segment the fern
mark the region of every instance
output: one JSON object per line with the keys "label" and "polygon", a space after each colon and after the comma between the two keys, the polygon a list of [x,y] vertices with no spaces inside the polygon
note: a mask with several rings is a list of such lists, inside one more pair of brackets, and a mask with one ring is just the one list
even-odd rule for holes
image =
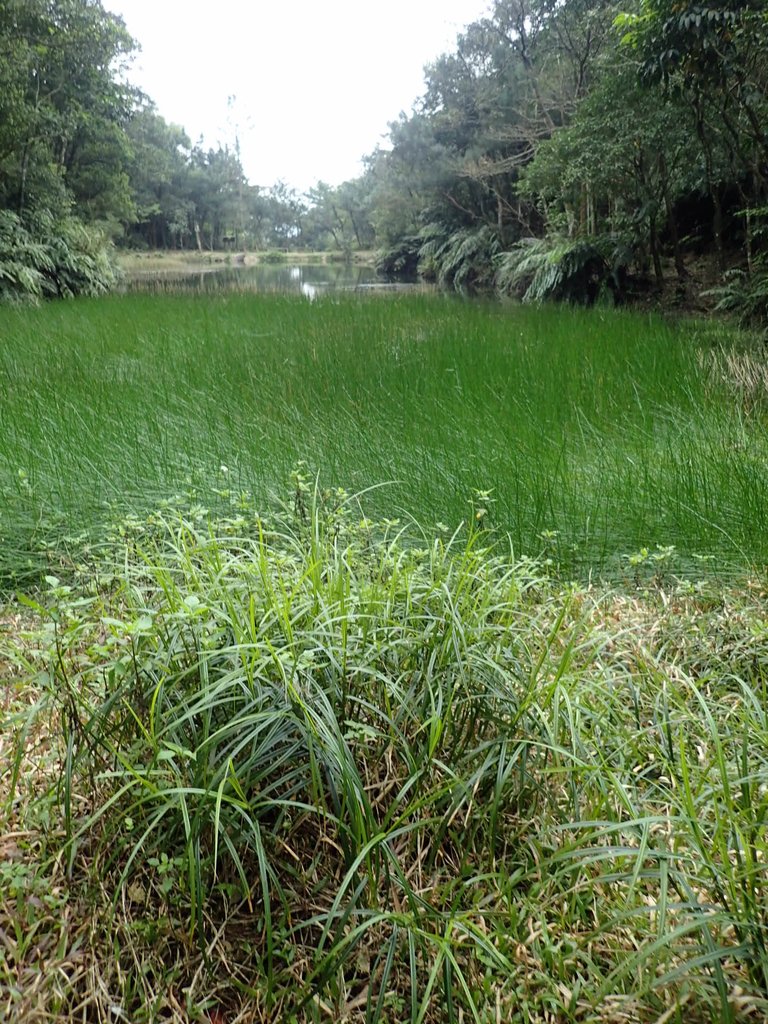
{"label": "fern", "polygon": [[446,236],[445,229],[438,225],[427,225],[422,231],[423,243],[419,251],[419,263],[422,275],[434,277],[441,286],[461,290],[488,286],[492,283],[494,274],[494,259],[501,249],[496,232],[487,226],[472,229],[462,228]]}
{"label": "fern", "polygon": [[57,222],[46,210],[23,218],[8,210],[0,210],[0,302],[36,301],[46,297],[69,297],[82,294],[89,295],[102,294],[114,285],[116,279],[103,238],[71,217]]}
{"label": "fern", "polygon": [[715,310],[734,314],[741,325],[747,327],[764,327],[768,330],[768,260],[756,260],[752,273],[741,270],[731,270],[725,274],[724,284],[702,294],[716,298]]}
{"label": "fern", "polygon": [[712,297],[716,300],[715,311],[732,313],[742,327],[763,327],[768,338],[768,253],[765,248],[768,241],[768,206],[746,208],[741,213],[742,217],[748,218],[752,247],[754,253],[750,269],[731,269],[724,274],[722,284],[703,293],[704,296]]}
{"label": "fern", "polygon": [[440,286],[460,290],[493,286],[494,260],[500,250],[497,233],[489,227],[451,229],[441,222],[429,222],[422,226],[418,234],[404,237],[397,245],[378,254],[376,264],[380,272],[399,275],[417,270],[422,279],[436,281]]}
{"label": "fern", "polygon": [[393,277],[413,277],[418,273],[419,255],[421,240],[421,235],[405,235],[395,244],[376,253],[375,266],[378,273]]}
{"label": "fern", "polygon": [[633,256],[632,247],[621,237],[614,234],[574,240],[552,235],[542,239],[529,238],[521,240],[510,251],[502,253],[496,261],[495,287],[500,294],[515,294],[525,302],[539,302],[551,299],[583,304],[594,302],[603,286],[607,286],[618,301],[621,291],[621,281]]}

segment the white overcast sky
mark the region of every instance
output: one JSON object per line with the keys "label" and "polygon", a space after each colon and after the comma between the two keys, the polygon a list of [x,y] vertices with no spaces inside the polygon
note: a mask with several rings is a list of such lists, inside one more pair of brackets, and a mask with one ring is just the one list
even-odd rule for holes
{"label": "white overcast sky", "polygon": [[[208,145],[232,143],[238,132],[245,172],[253,184],[267,186],[281,178],[301,192],[319,180],[335,185],[361,173],[360,158],[381,143],[389,122],[410,108],[423,91],[423,66],[454,47],[456,34],[487,11],[491,0],[208,0],[102,0],[104,7],[122,16],[128,29],[141,46],[130,78],[152,97],[164,119],[183,126],[194,142],[202,135]],[[228,113],[229,96],[237,99]]]}

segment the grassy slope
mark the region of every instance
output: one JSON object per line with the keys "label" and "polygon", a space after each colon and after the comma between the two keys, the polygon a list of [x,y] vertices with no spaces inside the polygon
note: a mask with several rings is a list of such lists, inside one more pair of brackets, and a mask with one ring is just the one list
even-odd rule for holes
{"label": "grassy slope", "polygon": [[205,504],[216,501],[216,489],[248,489],[260,502],[279,489],[299,459],[326,482],[356,490],[391,481],[367,503],[376,513],[406,512],[428,525],[442,521],[452,528],[466,516],[475,491],[492,491],[488,521],[528,555],[548,547],[566,569],[618,571],[622,556],[659,545],[676,545],[685,560],[708,554],[738,565],[765,562],[768,550],[766,447],[761,405],[743,403],[712,360],[712,341],[690,329],[631,314],[526,309],[468,304],[431,297],[380,301],[334,300],[309,304],[288,298],[243,296],[186,298],[135,296],[0,313],[0,488],[9,497],[0,529],[16,565],[33,526],[43,547],[47,529],[79,533],[104,519],[104,505],[142,510],[192,486]]}

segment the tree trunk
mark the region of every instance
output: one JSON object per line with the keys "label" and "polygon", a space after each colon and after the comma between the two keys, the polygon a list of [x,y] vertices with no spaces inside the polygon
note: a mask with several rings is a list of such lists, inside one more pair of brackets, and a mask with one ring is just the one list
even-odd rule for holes
{"label": "tree trunk", "polygon": [[23,215],[26,198],[26,186],[29,163],[29,146],[25,144],[22,156],[19,194],[18,205],[18,211],[19,215]]}
{"label": "tree trunk", "polygon": [[657,227],[655,213],[649,214],[649,242],[655,277],[659,288],[663,288],[664,278],[659,248]]}
{"label": "tree trunk", "polygon": [[712,193],[712,197],[714,209],[713,216],[713,230],[718,270],[722,272],[724,268],[723,233],[723,219],[721,199],[717,188],[713,188]]}
{"label": "tree trunk", "polygon": [[695,104],[696,114],[696,129],[705,160],[705,173],[708,192],[712,200],[714,209],[712,226],[715,245],[716,259],[718,271],[722,272],[724,263],[722,232],[722,209],[719,194],[714,182],[712,148],[707,137],[701,101],[698,97]]}
{"label": "tree trunk", "polygon": [[687,274],[680,245],[679,234],[674,208],[669,190],[669,180],[668,169],[664,154],[662,150],[659,155],[659,165],[660,180],[667,219],[667,224],[673,248],[673,255],[675,268],[678,279],[678,285],[680,289],[685,289],[687,281]]}

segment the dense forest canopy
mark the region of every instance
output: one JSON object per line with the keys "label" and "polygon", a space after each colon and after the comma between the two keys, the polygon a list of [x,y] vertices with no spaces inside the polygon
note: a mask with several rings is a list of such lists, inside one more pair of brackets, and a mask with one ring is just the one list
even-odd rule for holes
{"label": "dense forest canopy", "polygon": [[392,150],[378,156],[377,225],[387,267],[410,266],[453,285],[490,285],[533,298],[550,296],[590,301],[604,287],[620,300],[626,296],[630,272],[639,284],[662,286],[671,266],[680,293],[686,293],[691,257],[713,252],[720,273],[730,267],[729,294],[759,292],[768,164],[764,127],[768,125],[768,22],[764,2],[706,3],[606,0],[497,0],[488,17],[466,28],[455,50],[428,69],[424,100],[413,114],[392,126]]}
{"label": "dense forest canopy", "polygon": [[490,288],[532,299],[551,297],[590,302],[603,293],[621,302],[635,292],[665,289],[684,299],[705,285],[718,286],[721,303],[760,320],[768,307],[764,237],[768,204],[768,15],[764,0],[690,3],[683,0],[498,0],[458,37],[455,49],[426,68],[424,95],[390,126],[389,144],[367,156],[363,176],[336,187],[320,182],[304,196],[280,182],[266,189],[250,184],[243,171],[237,137],[227,146],[193,145],[183,128],[166,123],[147,96],[128,86],[122,71],[136,46],[121,21],[95,0],[0,0],[0,295],[63,295],[109,288],[112,276],[103,241],[131,247],[190,249],[376,249],[382,270],[419,274],[457,288]]}

